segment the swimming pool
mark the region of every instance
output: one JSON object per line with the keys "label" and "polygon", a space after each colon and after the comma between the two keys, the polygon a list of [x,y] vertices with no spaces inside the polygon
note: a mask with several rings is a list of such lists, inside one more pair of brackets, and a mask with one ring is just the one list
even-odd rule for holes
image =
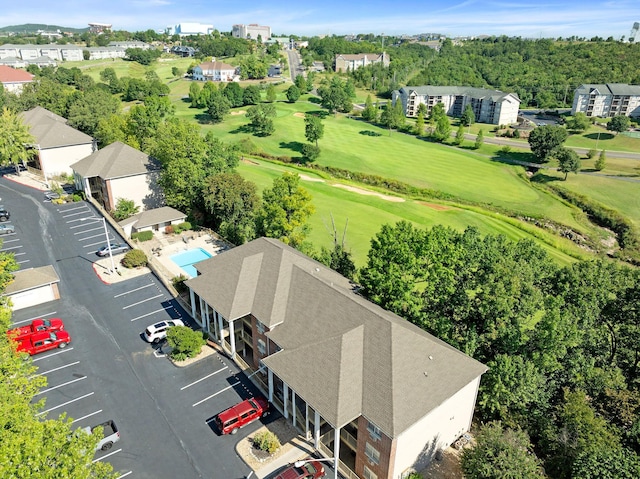
{"label": "swimming pool", "polygon": [[170,256],[170,259],[178,266],[191,278],[197,277],[197,271],[193,265],[199,262],[203,261],[212,257],[212,254],[201,248],[195,248]]}

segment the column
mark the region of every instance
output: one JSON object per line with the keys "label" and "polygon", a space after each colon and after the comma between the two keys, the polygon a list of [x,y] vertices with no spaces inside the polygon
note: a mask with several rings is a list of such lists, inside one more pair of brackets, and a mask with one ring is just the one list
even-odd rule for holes
{"label": "column", "polygon": [[195,295],[194,291],[190,287],[189,292],[191,308],[191,314],[192,318],[196,318],[196,308]]}
{"label": "column", "polygon": [[297,411],[296,404],[296,394],[294,390],[292,390],[292,424],[295,429],[296,425]]}
{"label": "column", "polygon": [[283,402],[284,416],[287,420],[288,418],[288,408],[289,390],[288,386],[283,380],[283,392],[284,400]]}
{"label": "column", "polygon": [[221,314],[220,313],[216,313],[218,317],[218,328],[219,336],[218,340],[221,345],[222,345],[223,337],[223,318]]}
{"label": "column", "polygon": [[273,404],[274,387],[273,382],[273,373],[269,368],[268,370],[268,398],[269,402]]}
{"label": "column", "polygon": [[229,333],[231,352],[231,359],[235,359],[236,352],[235,341],[234,327],[234,323],[233,321],[229,321]]}
{"label": "column", "polygon": [[314,420],[314,432],[313,434],[314,448],[317,449],[319,448],[320,436],[320,413],[317,411],[315,411]]}
{"label": "column", "polygon": [[340,428],[335,428],[334,431],[334,479],[338,479],[339,456],[340,444]]}

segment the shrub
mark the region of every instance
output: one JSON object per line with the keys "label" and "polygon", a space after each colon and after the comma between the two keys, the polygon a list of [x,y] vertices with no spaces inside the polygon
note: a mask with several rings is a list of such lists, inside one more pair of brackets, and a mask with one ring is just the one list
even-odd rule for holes
{"label": "shrub", "polygon": [[271,454],[275,453],[281,446],[280,442],[277,436],[273,433],[269,431],[263,431],[255,435],[252,440],[254,447],[262,451],[267,452]]}
{"label": "shrub", "polygon": [[588,159],[592,159],[596,156],[597,152],[597,150],[595,149],[590,149],[587,153],[587,157]]}
{"label": "shrub", "polygon": [[141,242],[148,241],[152,239],[154,235],[153,236],[153,231],[147,230],[149,231],[144,231],[133,233],[132,232],[131,238],[137,240]]}
{"label": "shrub", "polygon": [[195,357],[200,353],[201,349],[206,343],[204,338],[202,332],[193,330],[184,326],[175,326],[167,330],[167,341],[172,349],[170,355],[172,359],[179,361]]}
{"label": "shrub", "polygon": [[176,231],[174,231],[174,227],[171,225],[169,225],[165,227],[165,234],[172,234]]}
{"label": "shrub", "polygon": [[187,288],[184,282],[189,279],[185,276],[181,274],[181,275],[172,278],[172,283],[177,292],[181,294],[187,291]]}
{"label": "shrub", "polygon": [[72,203],[73,202],[79,202],[83,201],[83,197],[81,194],[75,193],[71,196]]}
{"label": "shrub", "polygon": [[124,257],[121,262],[124,267],[129,268],[134,268],[146,266],[148,263],[148,259],[146,255],[142,250],[136,249],[132,249],[126,253]]}
{"label": "shrub", "polygon": [[177,225],[174,225],[174,231],[176,234],[180,234],[181,232],[191,230],[192,226],[190,222],[184,222]]}

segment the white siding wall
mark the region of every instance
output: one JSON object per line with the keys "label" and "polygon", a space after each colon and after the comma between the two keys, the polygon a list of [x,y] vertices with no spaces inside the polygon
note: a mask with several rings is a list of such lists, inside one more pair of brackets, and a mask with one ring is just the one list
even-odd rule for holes
{"label": "white siding wall", "polygon": [[53,176],[63,174],[72,174],[71,165],[93,153],[93,143],[61,147],[40,150],[41,164],[45,178],[50,178]]}
{"label": "white siding wall", "polygon": [[509,125],[517,122],[517,117],[520,103],[513,97],[510,95],[502,101],[496,104],[496,113],[495,117],[497,121],[495,123],[499,125]]}
{"label": "white siding wall", "polygon": [[149,187],[149,176],[145,175],[137,175],[128,177],[113,179],[109,182],[111,189],[110,193],[114,208],[115,207],[119,198],[123,198],[134,202],[136,206],[140,206],[140,212],[146,208],[143,203],[143,199],[150,195],[151,191]]}
{"label": "white siding wall", "polygon": [[[415,467],[417,460],[427,445],[436,443],[433,452],[447,447],[459,437],[470,429],[480,377],[473,381],[398,437],[392,478],[400,478],[402,472],[411,467]],[[427,464],[420,464],[421,467]]]}

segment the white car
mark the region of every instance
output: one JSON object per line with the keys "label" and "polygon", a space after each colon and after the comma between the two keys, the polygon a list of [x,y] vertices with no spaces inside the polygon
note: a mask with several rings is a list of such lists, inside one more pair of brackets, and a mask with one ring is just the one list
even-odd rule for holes
{"label": "white car", "polygon": [[180,320],[174,319],[176,320],[167,320],[156,323],[147,327],[143,333],[144,339],[148,342],[153,343],[157,343],[162,340],[166,338],[168,329],[175,326],[184,326],[184,323]]}

